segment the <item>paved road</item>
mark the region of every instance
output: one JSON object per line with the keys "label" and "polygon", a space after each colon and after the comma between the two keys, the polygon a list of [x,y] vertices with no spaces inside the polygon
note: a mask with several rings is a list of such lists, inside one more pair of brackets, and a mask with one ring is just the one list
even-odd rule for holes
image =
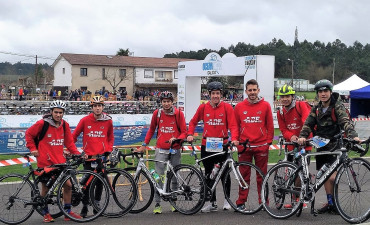
{"label": "paved road", "polygon": [[[162,215],[156,215],[152,214],[154,204],[144,212],[139,214],[128,214],[121,218],[106,218],[102,217],[87,224],[96,225],[119,225],[123,224],[136,225],[151,225],[156,224],[177,225],[188,224],[217,225],[236,225],[240,224],[247,225],[253,225],[262,224],[267,225],[271,224],[282,225],[313,225],[329,225],[333,224],[337,225],[344,224],[348,224],[338,215],[331,215],[329,214],[314,216],[310,214],[310,209],[304,209],[300,217],[292,216],[291,218],[284,220],[278,220],[271,217],[265,212],[261,211],[253,215],[244,215],[231,210],[227,211],[221,210],[217,212],[207,213],[198,213],[194,215],[187,216],[179,213],[171,213],[169,203],[166,202],[162,203],[163,211]],[[38,225],[42,222],[42,218],[36,211],[30,219],[23,224],[34,225]],[[316,208],[319,208],[326,200],[326,196],[323,189],[316,194]],[[223,193],[220,183],[217,189],[218,203],[220,208],[223,204]],[[53,224],[77,224],[71,221],[65,222],[62,217],[57,219]]]}

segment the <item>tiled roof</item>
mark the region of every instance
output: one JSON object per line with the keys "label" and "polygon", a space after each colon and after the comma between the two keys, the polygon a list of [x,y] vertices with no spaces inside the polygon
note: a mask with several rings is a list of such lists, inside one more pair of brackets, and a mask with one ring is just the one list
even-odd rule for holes
{"label": "tiled roof", "polygon": [[177,68],[178,62],[183,61],[189,61],[194,59],[174,58],[162,58],[140,57],[125,56],[105,55],[101,55],[79,54],[61,53],[60,56],[66,59],[70,64],[75,65],[82,65],[109,66],[132,67],[160,68]]}

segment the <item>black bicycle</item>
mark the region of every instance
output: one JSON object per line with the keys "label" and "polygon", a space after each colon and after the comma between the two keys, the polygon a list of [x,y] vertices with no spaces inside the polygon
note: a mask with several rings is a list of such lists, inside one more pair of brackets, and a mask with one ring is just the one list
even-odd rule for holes
{"label": "black bicycle", "polygon": [[[114,149],[111,154],[108,152],[102,155],[97,155],[85,160],[85,162],[88,162],[94,170],[95,173],[97,173],[103,177],[107,183],[109,188],[110,200],[108,206],[102,215],[108,217],[114,218],[123,216],[129,212],[134,206],[136,202],[137,198],[137,187],[134,179],[131,174],[123,169],[118,168],[114,168],[116,164],[120,159],[120,153],[121,153],[118,149]],[[100,184],[96,183],[92,183],[93,188],[95,185],[99,188]],[[89,207],[90,206],[98,201],[95,200],[89,203]],[[96,190],[95,196],[98,197],[99,190]],[[100,207],[97,203],[93,208]],[[127,164],[132,164],[127,161],[123,158]],[[95,213],[94,210],[90,210],[90,213]],[[85,208],[84,214],[88,213]],[[88,177],[84,177],[83,179],[88,179]],[[111,168],[108,167],[108,162]]]}
{"label": "black bicycle", "polygon": [[[7,224],[18,224],[27,220],[33,213],[36,209],[42,216],[42,210],[47,205],[53,206],[57,204],[59,211],[54,207],[50,212],[55,218],[64,214],[68,218],[76,222],[86,222],[94,220],[102,214],[108,205],[109,199],[109,188],[103,177],[91,171],[84,170],[78,171],[76,170],[82,161],[81,155],[74,156],[65,163],[52,165],[43,169],[34,169],[30,162],[30,154],[23,155],[28,162],[29,171],[26,175],[16,174],[9,174],[0,178],[0,191],[2,195],[0,202],[0,221]],[[69,181],[72,185],[72,189],[71,210],[73,211],[82,205],[82,200],[86,194],[89,199],[95,199],[95,191],[96,187],[93,183],[101,183],[100,207],[94,207],[96,214],[83,218],[77,218],[70,215],[64,207],[64,188],[69,186]],[[49,180],[46,185],[50,187],[46,195],[42,197],[39,189],[40,177],[43,173],[52,173]],[[78,180],[85,176],[91,177],[83,183]],[[83,190],[89,189],[88,193]]]}
{"label": "black bicycle", "polygon": [[[284,219],[296,214],[301,215],[303,203],[307,202],[311,203],[311,214],[318,215],[314,208],[315,194],[330,177],[333,173],[337,171],[334,186],[334,200],[335,206],[343,219],[350,223],[360,223],[366,221],[370,216],[370,208],[368,191],[370,190],[370,166],[369,162],[361,158],[349,158],[348,153],[351,150],[357,152],[362,156],[366,154],[369,148],[370,138],[362,143],[367,145],[365,148],[352,139],[343,137],[343,132],[335,136],[335,139],[339,148],[335,148],[331,151],[312,153],[308,153],[302,152],[295,155],[299,161],[299,166],[293,163],[284,161],[280,162],[271,168],[266,175],[262,187],[263,205],[268,214],[273,217],[279,219]],[[316,155],[335,155],[338,157],[321,176],[316,178],[310,174],[307,162],[308,157]],[[322,138],[315,137],[309,142],[317,146],[317,144],[323,142]],[[290,210],[284,209],[283,205],[287,203],[294,205]],[[299,147],[298,143],[292,142],[286,142],[285,145],[292,145]],[[299,197],[299,201],[295,202],[296,197]],[[301,182],[295,182],[298,178]]]}

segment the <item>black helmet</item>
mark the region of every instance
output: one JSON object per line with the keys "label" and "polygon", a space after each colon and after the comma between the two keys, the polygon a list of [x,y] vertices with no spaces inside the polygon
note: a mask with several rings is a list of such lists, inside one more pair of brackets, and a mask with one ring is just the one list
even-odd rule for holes
{"label": "black helmet", "polygon": [[314,88],[317,93],[319,90],[323,90],[328,89],[331,91],[333,90],[333,85],[329,80],[323,79],[324,80],[320,80],[316,83]]}
{"label": "black helmet", "polygon": [[168,91],[165,91],[161,93],[160,96],[160,101],[162,101],[164,99],[171,99],[169,100],[174,101],[174,98],[172,93]]}
{"label": "black helmet", "polygon": [[208,91],[210,92],[216,90],[220,90],[221,92],[223,91],[223,87],[222,83],[221,83],[217,81],[213,81],[215,82],[210,82],[207,87]]}

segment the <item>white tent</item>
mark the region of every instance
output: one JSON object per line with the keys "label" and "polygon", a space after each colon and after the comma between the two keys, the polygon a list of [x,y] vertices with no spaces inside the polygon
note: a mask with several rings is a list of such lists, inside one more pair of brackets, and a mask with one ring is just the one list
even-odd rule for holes
{"label": "white tent", "polygon": [[349,95],[349,92],[353,90],[359,89],[368,85],[370,84],[359,77],[355,74],[353,75],[344,81],[336,85],[334,85],[333,90],[333,92],[337,92],[341,95]]}

